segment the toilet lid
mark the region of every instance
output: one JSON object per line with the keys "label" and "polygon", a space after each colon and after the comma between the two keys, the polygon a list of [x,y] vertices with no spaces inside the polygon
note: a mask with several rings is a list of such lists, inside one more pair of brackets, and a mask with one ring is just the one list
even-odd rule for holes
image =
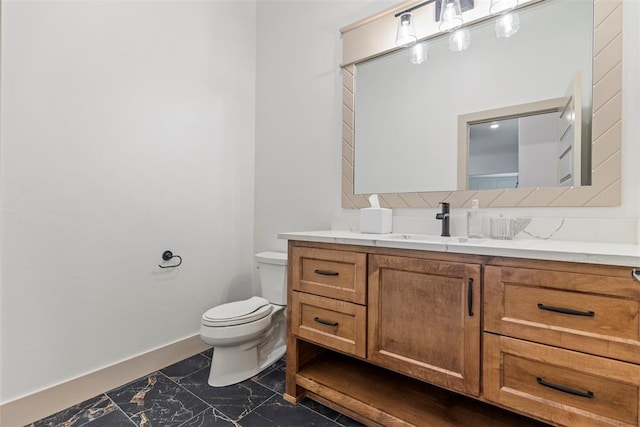
{"label": "toilet lid", "polygon": [[203,314],[202,321],[204,325],[217,327],[226,326],[231,326],[243,324],[255,321],[263,318],[271,313],[272,307],[268,300],[255,296],[248,299],[224,304],[214,307]]}

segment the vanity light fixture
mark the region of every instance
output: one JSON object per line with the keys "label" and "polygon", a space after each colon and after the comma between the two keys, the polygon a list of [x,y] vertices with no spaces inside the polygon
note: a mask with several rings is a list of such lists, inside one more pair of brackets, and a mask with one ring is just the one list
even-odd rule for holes
{"label": "vanity light fixture", "polygon": [[[413,20],[412,11],[432,3],[436,2],[436,20],[440,22],[439,27],[440,31],[451,33],[450,40],[450,50],[459,51],[466,49],[470,44],[470,34],[468,29],[458,32],[461,28],[464,22],[462,16],[462,12],[474,8],[474,0],[462,0],[462,5],[460,0],[428,0],[395,14],[396,18],[400,17],[398,25],[396,37],[396,45],[400,47],[406,47],[413,46],[417,41],[417,36]],[[410,61],[415,64],[420,64],[427,58],[426,45],[411,50]]]}
{"label": "vanity light fixture", "polygon": [[397,31],[396,41],[396,45],[400,47],[407,47],[413,45],[417,40],[416,32],[413,23],[413,17],[411,11],[405,11],[400,15],[400,19]]}
{"label": "vanity light fixture", "polygon": [[443,32],[453,32],[462,26],[463,22],[461,5],[460,4],[460,0],[442,0],[442,5],[440,11],[440,20],[439,29]]}

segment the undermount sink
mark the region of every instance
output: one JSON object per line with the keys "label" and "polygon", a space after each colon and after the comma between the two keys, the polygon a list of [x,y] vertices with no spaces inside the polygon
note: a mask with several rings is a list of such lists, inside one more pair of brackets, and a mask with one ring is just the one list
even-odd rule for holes
{"label": "undermount sink", "polygon": [[390,234],[392,235],[382,237],[386,240],[417,241],[430,242],[439,243],[443,243],[451,240],[451,237],[443,237],[435,235],[419,234]]}
{"label": "undermount sink", "polygon": [[467,243],[470,244],[479,244],[485,241],[485,239],[471,239],[463,236],[445,237],[435,235],[403,233],[404,234],[397,233],[382,237],[380,240],[407,241],[415,242],[451,244]]}

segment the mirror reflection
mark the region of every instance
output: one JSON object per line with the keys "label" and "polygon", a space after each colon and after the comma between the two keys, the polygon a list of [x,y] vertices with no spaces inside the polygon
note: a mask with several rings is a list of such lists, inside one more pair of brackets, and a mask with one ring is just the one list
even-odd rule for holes
{"label": "mirror reflection", "polygon": [[[484,112],[461,116],[459,126],[459,182],[470,190],[538,187],[557,187],[579,185],[588,185],[588,174],[583,174],[582,168],[590,165],[590,153],[583,149],[584,142],[582,125],[581,110],[574,108],[581,103],[581,80],[579,72],[569,87],[565,97]],[[464,164],[468,166],[465,175]]]}
{"label": "mirror reflection", "polygon": [[[470,27],[472,37],[470,48],[460,52],[451,52],[448,36],[427,40],[426,60],[419,64],[410,62],[410,49],[400,50],[357,65],[355,76],[355,117],[354,190],[356,194],[446,191],[471,188],[476,185],[497,185],[478,181],[483,174],[518,173],[517,180],[506,180],[503,187],[581,185],[589,182],[587,176],[579,176],[590,169],[574,153],[580,153],[588,160],[583,150],[590,151],[591,85],[593,2],[581,0],[547,0],[519,10],[520,30],[510,38],[496,39],[493,21],[487,21]],[[572,154],[566,157],[571,172],[562,176],[558,170],[538,182],[525,177],[525,171],[544,168],[543,158],[529,150],[536,144],[521,144],[512,150],[510,160],[505,160],[504,152],[486,148],[482,163],[493,167],[479,173],[477,151],[467,139],[462,153],[458,151],[460,117],[495,110],[554,99],[568,100],[567,90],[577,73],[581,74],[581,99],[572,113],[563,117],[581,117],[573,128],[579,136],[571,135],[571,141],[581,138],[572,147]],[[563,107],[555,110],[557,133]],[[469,124],[469,129],[481,129],[473,127],[478,121]],[[517,170],[514,166],[517,152]],[[509,117],[496,117],[494,121]],[[528,127],[526,122],[518,127]]]}
{"label": "mirror reflection", "polygon": [[[553,112],[473,124],[469,125],[469,143],[468,189],[475,190],[505,188],[533,187],[540,186],[550,187],[566,185],[572,181],[569,174],[559,171],[558,146],[560,139],[558,135],[559,112]],[[544,167],[536,167],[536,165],[547,165]]]}

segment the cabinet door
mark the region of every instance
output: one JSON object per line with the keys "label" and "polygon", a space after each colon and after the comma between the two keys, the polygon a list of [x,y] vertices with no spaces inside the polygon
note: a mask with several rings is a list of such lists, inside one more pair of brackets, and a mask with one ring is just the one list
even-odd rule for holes
{"label": "cabinet door", "polygon": [[374,363],[446,388],[477,396],[479,392],[480,330],[481,265],[453,263],[413,258],[378,255],[371,255],[369,266],[368,312],[368,358]]}

